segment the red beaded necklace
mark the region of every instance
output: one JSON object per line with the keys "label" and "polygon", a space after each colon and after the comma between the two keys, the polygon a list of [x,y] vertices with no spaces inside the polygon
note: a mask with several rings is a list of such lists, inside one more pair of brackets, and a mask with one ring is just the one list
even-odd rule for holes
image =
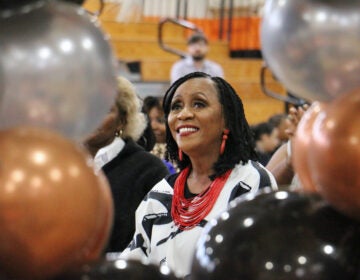
{"label": "red beaded necklace", "polygon": [[174,194],[172,203],[171,214],[173,219],[175,223],[180,229],[184,230],[188,230],[194,227],[204,219],[213,207],[221,191],[231,172],[231,170],[229,170],[221,176],[216,178],[203,192],[199,194],[192,198],[188,199],[184,197],[184,193],[185,185],[188,175],[190,171],[190,166],[181,171],[178,177],[175,182],[174,189]]}

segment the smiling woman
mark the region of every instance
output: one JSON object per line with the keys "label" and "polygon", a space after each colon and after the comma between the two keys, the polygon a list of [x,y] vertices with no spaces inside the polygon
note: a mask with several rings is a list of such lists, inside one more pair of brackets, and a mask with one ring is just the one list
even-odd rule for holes
{"label": "smiling woman", "polygon": [[206,162],[215,162],[219,155],[219,149],[221,141],[221,135],[225,128],[224,119],[216,88],[212,80],[208,79],[192,79],[187,82],[179,86],[173,97],[171,104],[170,111],[168,115],[168,124],[173,138],[176,142],[180,151],[199,159],[204,156],[207,158]]}
{"label": "smiling woman", "polygon": [[256,155],[250,129],[245,116],[241,100],[230,84],[220,77],[213,77],[201,72],[197,72],[187,75],[174,82],[165,94],[163,106],[166,120],[166,133],[167,157],[177,163],[181,171],[177,174],[170,175],[154,186],[137,209],[136,216],[136,230],[133,240],[120,257],[127,258],[141,258],[146,257],[151,262],[157,264],[168,264],[178,277],[183,277],[189,274],[196,243],[204,225],[209,221],[227,209],[229,202],[241,195],[248,192],[254,193],[267,185],[276,190],[277,186],[272,174],[256,162]]}

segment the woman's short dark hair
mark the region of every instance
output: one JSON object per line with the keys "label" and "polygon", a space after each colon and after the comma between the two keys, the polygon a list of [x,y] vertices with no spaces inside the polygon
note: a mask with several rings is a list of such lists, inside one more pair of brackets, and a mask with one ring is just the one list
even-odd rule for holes
{"label": "woman's short dark hair", "polygon": [[195,32],[197,33],[194,33],[188,38],[187,45],[190,45],[195,44],[201,42],[205,42],[203,43],[208,44],[208,40],[204,33],[200,32]]}
{"label": "woman's short dark hair", "polygon": [[271,135],[274,129],[274,126],[268,122],[261,122],[250,127],[254,138],[254,140],[255,142],[261,140],[262,136],[265,135]]}
{"label": "woman's short dark hair", "polygon": [[162,108],[160,99],[154,96],[147,96],[143,101],[143,111],[144,113],[149,114],[151,110],[151,109],[156,108],[162,111]]}
{"label": "woman's short dark hair", "polygon": [[246,119],[242,102],[239,96],[230,84],[220,77],[214,77],[202,72],[194,72],[180,78],[172,84],[166,92],[163,101],[163,106],[166,122],[166,129],[167,157],[170,161],[175,161],[181,170],[190,164],[190,159],[184,153],[182,162],[179,160],[178,153],[178,147],[171,134],[168,124],[168,116],[170,112],[172,97],[179,86],[190,79],[199,78],[204,78],[212,80],[217,89],[219,100],[221,104],[224,116],[226,127],[230,130],[224,154],[220,156],[218,160],[214,165],[215,174],[211,177],[216,177],[224,173],[228,170],[233,168],[238,163],[244,164],[248,161],[257,159],[254,142],[250,128]]}

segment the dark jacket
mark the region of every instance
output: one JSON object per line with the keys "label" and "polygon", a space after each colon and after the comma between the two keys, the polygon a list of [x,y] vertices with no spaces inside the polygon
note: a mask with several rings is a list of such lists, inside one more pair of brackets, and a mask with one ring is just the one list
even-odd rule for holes
{"label": "dark jacket", "polygon": [[169,174],[168,169],[159,158],[146,151],[141,147],[131,140],[126,140],[125,146],[119,154],[102,168],[109,182],[111,188],[114,204],[114,222],[112,232],[106,250],[108,252],[120,252],[125,249],[132,239],[135,229],[135,212],[138,206],[144,197],[152,187],[167,175]]}

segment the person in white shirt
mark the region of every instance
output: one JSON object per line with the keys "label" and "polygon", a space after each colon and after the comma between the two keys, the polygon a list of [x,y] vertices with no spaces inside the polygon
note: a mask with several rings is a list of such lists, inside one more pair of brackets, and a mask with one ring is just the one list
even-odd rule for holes
{"label": "person in white shirt", "polygon": [[181,77],[187,74],[200,71],[208,74],[212,76],[224,77],[224,72],[222,67],[217,63],[213,61],[206,59],[206,56],[209,50],[208,40],[205,34],[197,32],[191,35],[188,40],[187,45],[188,56],[176,62],[173,65],[171,69],[171,83],[172,83]]}

